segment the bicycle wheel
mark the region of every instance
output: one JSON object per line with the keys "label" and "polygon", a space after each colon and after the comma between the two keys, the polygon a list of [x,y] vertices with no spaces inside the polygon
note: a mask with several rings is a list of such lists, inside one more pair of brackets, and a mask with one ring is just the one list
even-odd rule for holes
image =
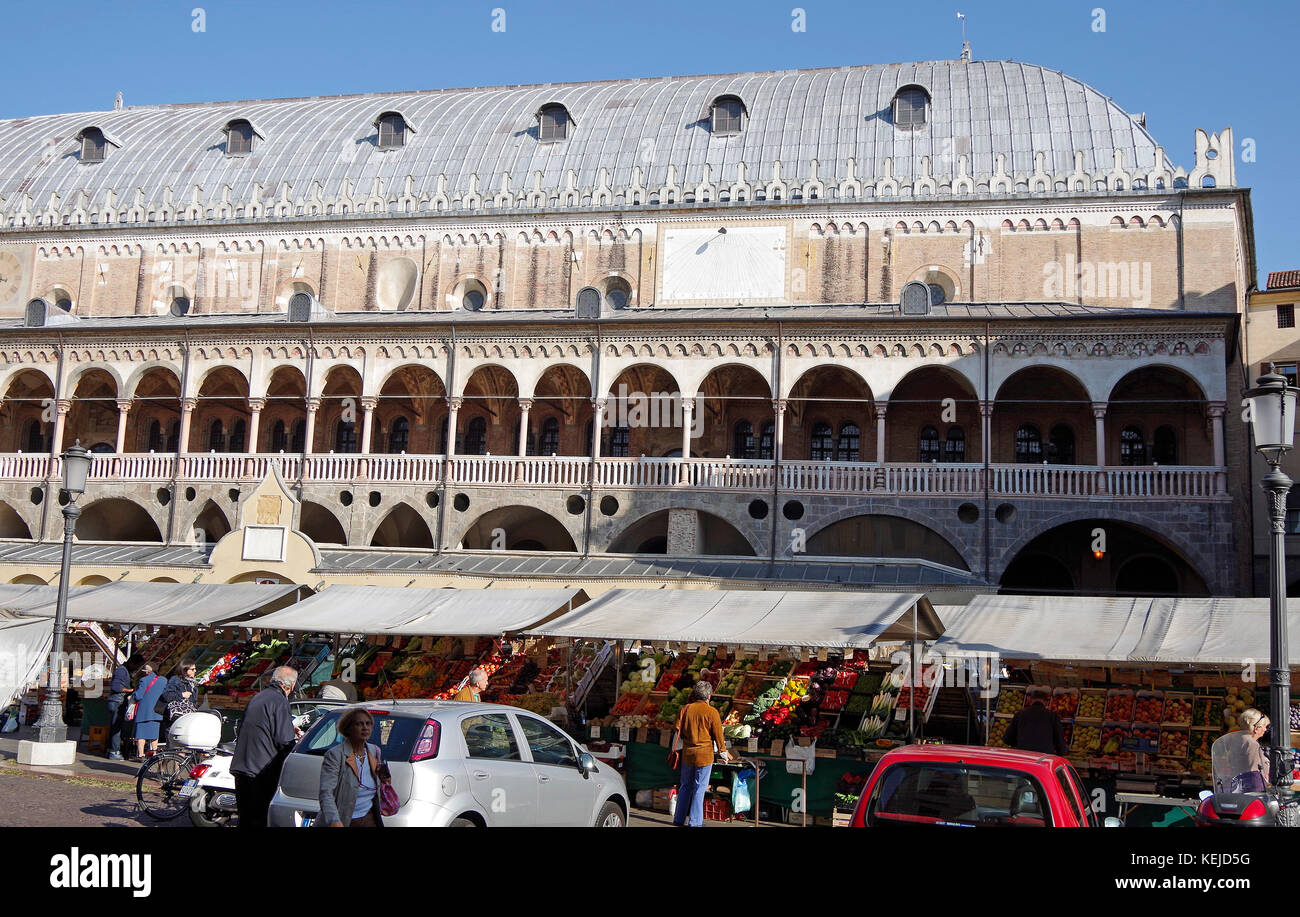
{"label": "bicycle wheel", "polygon": [[189,800],[180,796],[179,792],[189,774],[190,764],[188,755],[161,753],[153,756],[141,768],[137,777],[137,798],[140,809],[156,820],[168,820],[179,816],[189,808]]}

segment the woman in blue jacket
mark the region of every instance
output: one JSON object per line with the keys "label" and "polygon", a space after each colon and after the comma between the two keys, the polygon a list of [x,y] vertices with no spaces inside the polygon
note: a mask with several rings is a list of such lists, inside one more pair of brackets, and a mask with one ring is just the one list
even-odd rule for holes
{"label": "woman in blue jacket", "polygon": [[151,665],[145,665],[133,696],[137,704],[134,721],[138,755],[144,759],[146,740],[149,744],[149,753],[154,754],[157,749],[160,725],[164,716],[156,712],[155,707],[166,689],[168,683],[166,679],[154,672]]}

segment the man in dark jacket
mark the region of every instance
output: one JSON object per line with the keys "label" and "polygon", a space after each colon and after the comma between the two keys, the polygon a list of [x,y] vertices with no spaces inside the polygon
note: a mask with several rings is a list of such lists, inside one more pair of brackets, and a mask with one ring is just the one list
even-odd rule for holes
{"label": "man in dark jacket", "polygon": [[1030,704],[1015,714],[1004,735],[1004,741],[1011,748],[1065,756],[1068,751],[1061,722],[1057,714],[1047,709],[1040,698],[1034,698]]}
{"label": "man in dark jacket", "polygon": [[276,791],[283,761],[293,746],[297,736],[287,698],[296,684],[297,672],[287,665],[273,670],[271,684],[252,698],[247,707],[239,729],[235,754],[232,762],[240,827],[266,827],[269,805]]}
{"label": "man in dark jacket", "polygon": [[121,737],[125,722],[126,697],[132,690],[129,668],[138,667],[140,662],[138,655],[133,657],[124,664],[115,665],[108,692],[107,705],[109,722],[108,745],[108,756],[110,760],[124,760],[121,751]]}

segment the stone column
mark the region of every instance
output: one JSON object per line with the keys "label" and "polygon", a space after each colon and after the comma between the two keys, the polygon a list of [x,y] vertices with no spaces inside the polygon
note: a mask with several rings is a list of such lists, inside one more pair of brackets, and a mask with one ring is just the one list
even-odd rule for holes
{"label": "stone column", "polygon": [[593,412],[592,455],[593,461],[597,461],[601,458],[600,450],[601,440],[605,417],[604,416],[607,399],[603,398],[592,398]]}
{"label": "stone column", "polygon": [[1096,454],[1096,466],[1105,468],[1106,464],[1106,444],[1105,419],[1108,403],[1093,403],[1092,408],[1095,420]]}
{"label": "stone column", "polygon": [[985,400],[980,402],[981,424],[981,462],[992,463],[992,438],[991,434],[992,424],[991,420],[995,402]]}
{"label": "stone column", "polygon": [[266,404],[266,399],[260,398],[250,398],[248,402],[250,411],[250,417],[246,447],[248,453],[259,453],[258,443],[260,420],[260,415]]}
{"label": "stone column", "polygon": [[179,434],[179,439],[176,445],[176,453],[185,453],[189,451],[189,443],[192,417],[197,404],[197,398],[183,398],[182,403],[181,420]]}
{"label": "stone column", "polygon": [[128,417],[129,412],[132,404],[131,400],[117,400],[117,406],[119,413],[117,434],[115,451],[119,456],[125,451]]}
{"label": "stone column", "polygon": [[774,460],[779,462],[784,459],[783,447],[784,418],[788,403],[783,399],[774,399],[772,403],[774,412]]}
{"label": "stone column", "polygon": [[691,430],[693,423],[694,398],[681,398],[683,427],[681,452],[683,460],[690,458],[690,450]]}
{"label": "stone column", "polygon": [[314,452],[314,433],[316,416],[321,404],[321,398],[309,397],[306,401],[306,417],[303,448],[304,454],[310,454]]}
{"label": "stone column", "polygon": [[877,424],[876,436],[877,440],[876,459],[877,463],[883,465],[886,460],[886,417],[888,404],[876,404],[875,409]]}
{"label": "stone column", "polygon": [[449,414],[447,425],[447,432],[446,455],[449,459],[456,454],[456,439],[458,423],[458,413],[463,401],[462,397],[448,397]]}
{"label": "stone column", "polygon": [[1226,475],[1222,470],[1225,464],[1224,429],[1225,402],[1210,402],[1207,407],[1208,413],[1211,421],[1213,449],[1213,462],[1216,468],[1215,475],[1215,491],[1216,495],[1226,494]]}
{"label": "stone column", "polygon": [[527,441],[529,429],[529,417],[533,401],[530,399],[520,399],[518,402],[521,414],[517,450],[517,455],[523,457],[527,455]]}
{"label": "stone column", "polygon": [[63,452],[63,439],[67,416],[73,403],[70,399],[58,399],[55,404],[56,410],[55,427],[51,441],[51,454],[57,456]]}
{"label": "stone column", "polygon": [[377,406],[378,397],[367,396],[360,399],[363,410],[363,424],[359,450],[361,454],[370,454],[374,411]]}

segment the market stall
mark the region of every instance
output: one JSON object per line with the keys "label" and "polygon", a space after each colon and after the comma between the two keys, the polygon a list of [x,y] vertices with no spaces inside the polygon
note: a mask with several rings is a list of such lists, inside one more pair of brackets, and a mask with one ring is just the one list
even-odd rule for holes
{"label": "market stall", "polygon": [[[609,591],[577,610],[527,630],[526,635],[560,640],[599,639],[617,641],[621,658],[619,696],[609,717],[591,723],[582,738],[592,744],[614,741],[625,748],[629,790],[649,792],[660,803],[678,775],[664,763],[673,723],[695,680],[706,679],[716,686],[712,702],[724,718],[724,731],[738,756],[768,764],[758,791],[763,801],[797,814],[829,816],[840,792],[861,782],[884,750],[906,742],[913,714],[902,694],[888,647],[936,639],[942,628],[926,596],[855,592],[626,590]],[[718,815],[730,814],[720,805]]]}

